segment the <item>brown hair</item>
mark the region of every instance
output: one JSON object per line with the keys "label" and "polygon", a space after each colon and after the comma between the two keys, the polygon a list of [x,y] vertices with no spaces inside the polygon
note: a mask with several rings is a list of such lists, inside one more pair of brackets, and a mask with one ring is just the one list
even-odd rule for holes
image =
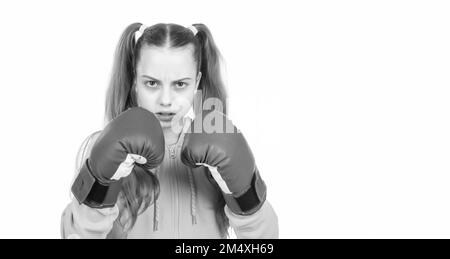
{"label": "brown hair", "polygon": [[[214,41],[210,31],[206,25],[200,23],[191,25],[198,30],[196,35],[189,29],[183,26],[175,24],[158,23],[145,29],[141,37],[135,42],[135,32],[139,30],[141,23],[133,23],[128,26],[122,34],[116,49],[111,77],[106,96],[105,119],[107,123],[130,107],[137,106],[136,95],[133,88],[136,74],[136,68],[142,46],[150,46],[176,48],[183,47],[189,44],[194,45],[194,59],[197,64],[197,72],[203,73],[198,88],[202,94],[202,101],[213,97],[221,101],[223,114],[227,113],[226,92],[221,73],[221,62],[223,58]],[[138,215],[150,206],[152,197],[159,194],[159,184],[156,177],[145,172],[139,172],[136,174],[132,174],[124,180],[121,198],[126,213],[129,217],[129,230],[134,224]],[[223,236],[227,235],[229,223],[224,211],[224,206],[220,206],[219,211],[215,214]]]}

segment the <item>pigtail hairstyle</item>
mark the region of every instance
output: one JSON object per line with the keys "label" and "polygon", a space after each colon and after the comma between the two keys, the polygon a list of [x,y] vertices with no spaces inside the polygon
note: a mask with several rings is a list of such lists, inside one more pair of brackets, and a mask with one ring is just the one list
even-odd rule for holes
{"label": "pigtail hairstyle", "polygon": [[[207,26],[203,24],[193,24],[198,31],[196,37],[199,41],[201,51],[197,52],[199,63],[199,68],[202,73],[202,77],[198,89],[202,91],[202,100],[204,101],[214,97],[220,104],[214,104],[214,109],[221,109],[220,112],[227,114],[227,98],[226,89],[222,78],[221,69],[223,58],[219,50],[214,41],[211,33]],[[216,219],[218,223],[222,237],[226,238],[228,236],[229,222],[224,210],[225,206],[225,201],[221,195],[219,198],[220,203],[216,212]],[[202,108],[203,104],[200,105]]]}
{"label": "pigtail hairstyle", "polygon": [[140,25],[139,23],[135,23],[128,26],[122,34],[121,36],[114,55],[113,67],[110,78],[109,86],[106,95],[106,123],[112,120],[124,111],[130,107],[136,106],[135,94],[131,92],[135,75],[135,52],[134,33],[139,29]]}
{"label": "pigtail hairstyle", "polygon": [[[221,103],[222,109],[219,111],[227,115],[227,95],[221,72],[221,65],[223,62],[223,58],[218,48],[215,43],[210,30],[203,24],[193,24],[198,31],[196,38],[198,38],[201,48],[198,59],[202,61],[199,62],[200,68],[199,68],[202,73],[202,77],[198,89],[202,91],[202,99],[207,100],[210,98],[214,98]],[[215,110],[219,108],[219,106],[215,106]]]}
{"label": "pigtail hairstyle", "polygon": [[[137,106],[135,93],[133,90],[133,84],[135,76],[136,48],[134,40],[134,34],[139,28],[141,24],[135,23],[128,26],[122,34],[116,49],[111,77],[106,98],[106,123],[112,120],[126,110],[131,107]],[[120,209],[118,220],[119,225],[126,231],[132,228],[136,222],[137,216],[146,210],[159,195],[159,182],[156,176],[138,167],[134,167],[133,172],[127,177],[123,179],[121,192],[118,201]]]}

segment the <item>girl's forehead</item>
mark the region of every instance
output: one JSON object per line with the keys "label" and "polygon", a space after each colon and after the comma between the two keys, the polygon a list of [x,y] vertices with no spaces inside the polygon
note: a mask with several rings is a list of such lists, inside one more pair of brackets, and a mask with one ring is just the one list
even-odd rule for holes
{"label": "girl's forehead", "polygon": [[180,48],[174,48],[152,47],[145,46],[141,49],[140,54],[139,61],[136,68],[138,73],[146,74],[150,73],[154,76],[161,76],[169,74],[181,74],[192,73],[196,68],[196,64],[193,55],[193,49],[190,44],[186,47]]}

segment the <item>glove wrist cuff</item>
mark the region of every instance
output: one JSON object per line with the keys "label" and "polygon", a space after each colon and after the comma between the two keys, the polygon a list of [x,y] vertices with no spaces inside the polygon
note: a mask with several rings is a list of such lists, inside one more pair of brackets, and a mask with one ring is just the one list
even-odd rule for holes
{"label": "glove wrist cuff", "polygon": [[257,168],[253,175],[251,183],[249,188],[245,191],[237,196],[232,194],[223,194],[225,200],[228,206],[233,213],[240,215],[250,215],[258,211],[263,204],[266,198],[266,186],[264,182],[260,176]]}
{"label": "glove wrist cuff", "polygon": [[87,158],[71,188],[72,192],[79,203],[83,203],[92,208],[106,208],[115,206],[120,189],[121,184],[120,180],[118,181],[111,182],[107,184],[101,182],[93,175],[89,165],[89,160]]}

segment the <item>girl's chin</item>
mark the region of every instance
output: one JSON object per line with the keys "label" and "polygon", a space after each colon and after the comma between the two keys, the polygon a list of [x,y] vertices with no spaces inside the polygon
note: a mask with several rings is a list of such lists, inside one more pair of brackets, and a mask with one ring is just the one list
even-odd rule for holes
{"label": "girl's chin", "polygon": [[162,121],[160,121],[161,127],[164,129],[171,128],[172,126],[172,122]]}
{"label": "girl's chin", "polygon": [[176,122],[172,120],[171,121],[159,120],[162,128],[165,129],[176,128],[181,125],[183,125],[183,123],[181,123],[185,120],[181,119],[179,120],[177,121],[179,122]]}

